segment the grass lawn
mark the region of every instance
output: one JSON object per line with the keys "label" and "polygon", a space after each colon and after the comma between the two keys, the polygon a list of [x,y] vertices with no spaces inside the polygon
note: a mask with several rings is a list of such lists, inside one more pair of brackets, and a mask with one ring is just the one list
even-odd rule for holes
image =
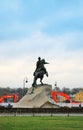
{"label": "grass lawn", "polygon": [[64,117],[60,116],[62,117],[56,116],[52,117],[46,116],[47,117],[43,116],[45,117],[0,117],[0,130],[83,130],[83,117]]}

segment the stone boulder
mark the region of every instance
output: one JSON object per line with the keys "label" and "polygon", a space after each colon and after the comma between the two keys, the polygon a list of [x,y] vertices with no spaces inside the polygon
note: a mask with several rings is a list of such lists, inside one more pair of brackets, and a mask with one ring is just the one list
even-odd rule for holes
{"label": "stone boulder", "polygon": [[43,85],[38,85],[37,87],[33,88],[34,87],[29,88],[29,89],[25,96],[18,102],[13,105],[14,108],[58,108],[59,107],[54,101],[51,97],[52,86],[50,85],[45,84]]}

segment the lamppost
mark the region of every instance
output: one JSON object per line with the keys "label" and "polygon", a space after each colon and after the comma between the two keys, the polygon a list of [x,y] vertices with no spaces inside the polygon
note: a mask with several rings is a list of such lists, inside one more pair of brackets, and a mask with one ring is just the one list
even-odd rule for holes
{"label": "lamppost", "polygon": [[28,78],[26,76],[23,80],[23,97],[25,94],[25,86],[26,88],[25,84],[28,83]]}
{"label": "lamppost", "polygon": [[57,81],[55,81],[55,87],[57,87]]}

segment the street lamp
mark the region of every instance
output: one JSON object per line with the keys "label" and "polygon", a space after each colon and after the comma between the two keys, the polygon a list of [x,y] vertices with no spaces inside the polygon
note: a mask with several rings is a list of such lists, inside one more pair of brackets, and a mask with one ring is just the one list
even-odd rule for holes
{"label": "street lamp", "polygon": [[55,83],[55,87],[57,87],[57,80]]}
{"label": "street lamp", "polygon": [[26,88],[25,84],[28,83],[28,78],[26,76],[23,80],[23,97],[25,94],[25,86]]}

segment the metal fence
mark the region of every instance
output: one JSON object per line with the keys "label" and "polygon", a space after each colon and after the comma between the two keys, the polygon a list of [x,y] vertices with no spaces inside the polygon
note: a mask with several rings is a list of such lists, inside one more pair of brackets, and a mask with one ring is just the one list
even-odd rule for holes
{"label": "metal fence", "polygon": [[31,115],[40,114],[52,114],[50,115],[57,114],[61,114],[59,113],[66,114],[75,114],[73,113],[79,114],[83,114],[83,107],[81,108],[65,108],[67,107],[61,108],[13,108],[9,107],[11,108],[0,108],[0,115],[5,114],[12,114],[10,115],[14,114],[13,115],[21,114],[19,115],[24,114],[33,114]]}

